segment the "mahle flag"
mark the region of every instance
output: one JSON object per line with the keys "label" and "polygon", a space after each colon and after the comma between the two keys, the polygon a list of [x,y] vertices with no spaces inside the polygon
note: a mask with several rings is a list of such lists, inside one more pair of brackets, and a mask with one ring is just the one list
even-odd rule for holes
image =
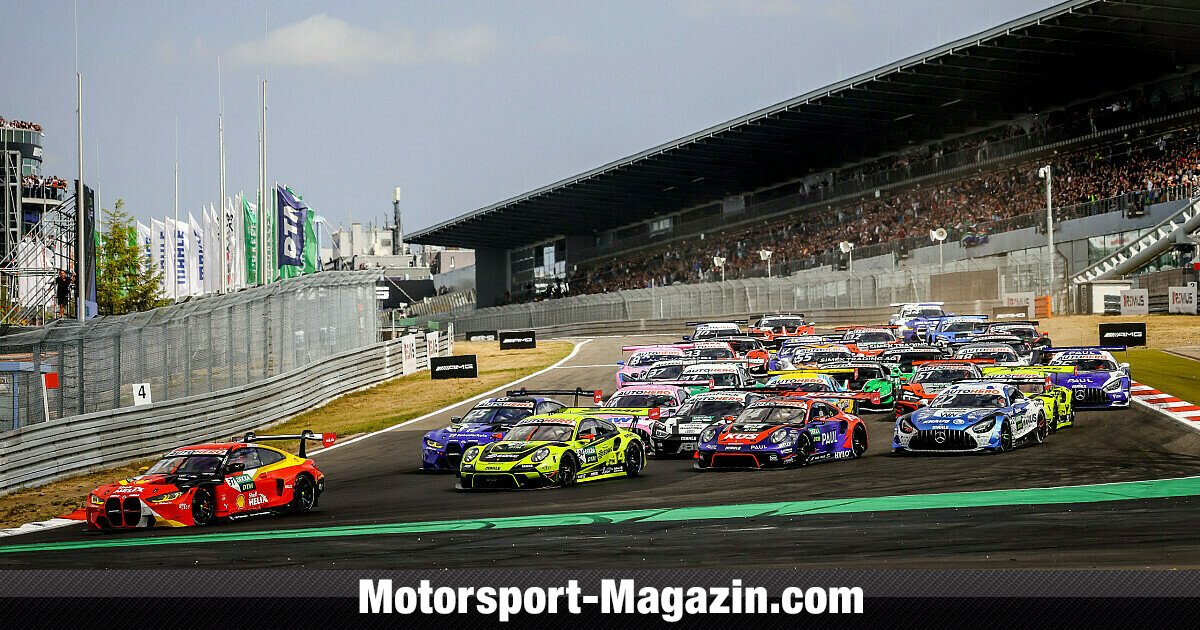
{"label": "mahle flag", "polygon": [[277,200],[277,262],[280,277],[286,278],[300,275],[304,268],[305,236],[305,226],[309,210],[300,197],[284,186],[276,186]]}
{"label": "mahle flag", "polygon": [[247,285],[259,285],[258,261],[259,249],[259,230],[256,205],[251,203],[248,198],[242,198],[244,229],[245,275]]}

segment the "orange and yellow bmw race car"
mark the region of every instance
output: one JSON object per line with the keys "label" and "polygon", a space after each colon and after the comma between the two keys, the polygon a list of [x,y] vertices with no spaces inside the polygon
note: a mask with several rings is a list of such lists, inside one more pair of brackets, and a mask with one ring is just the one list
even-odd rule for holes
{"label": "orange and yellow bmw race car", "polygon": [[[201,444],[174,449],[140,475],[96,488],[87,498],[86,523],[89,530],[107,531],[155,527],[179,527],[211,524],[218,520],[266,511],[285,511],[305,512],[315,507],[324,488],[324,476],[305,454],[305,441],[321,441],[326,448],[337,440],[334,434],[317,435],[309,430],[299,435],[259,436],[249,432],[242,441]],[[266,440],[300,440],[298,456],[256,442]]]}

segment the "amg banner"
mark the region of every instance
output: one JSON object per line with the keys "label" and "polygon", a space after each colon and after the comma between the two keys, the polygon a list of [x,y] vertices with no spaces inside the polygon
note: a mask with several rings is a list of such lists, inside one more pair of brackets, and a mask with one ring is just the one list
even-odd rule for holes
{"label": "amg banner", "polygon": [[466,333],[465,338],[466,341],[496,341],[498,337],[498,332],[494,330],[489,331],[474,331]]}
{"label": "amg banner", "polygon": [[508,331],[499,333],[499,344],[501,350],[516,349],[531,349],[536,347],[536,338],[535,331],[530,330],[528,331]]}
{"label": "amg banner", "polygon": [[431,379],[478,378],[477,355],[462,355],[461,356],[439,357],[431,357],[430,362]]}
{"label": "amg banner", "polygon": [[992,309],[992,316],[994,320],[1012,319],[1025,320],[1029,318],[1029,313],[1030,307],[1027,305],[1019,306],[997,306]]}
{"label": "amg banner", "polygon": [[1133,322],[1129,323],[1099,323],[1099,345],[1146,346],[1146,324],[1142,322]]}

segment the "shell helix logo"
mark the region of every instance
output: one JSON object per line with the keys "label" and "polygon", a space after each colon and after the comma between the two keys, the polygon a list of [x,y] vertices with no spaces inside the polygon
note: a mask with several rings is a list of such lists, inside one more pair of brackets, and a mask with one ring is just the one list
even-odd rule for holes
{"label": "shell helix logo", "polygon": [[244,495],[239,494],[236,499],[236,504],[238,509],[244,509],[246,502]]}

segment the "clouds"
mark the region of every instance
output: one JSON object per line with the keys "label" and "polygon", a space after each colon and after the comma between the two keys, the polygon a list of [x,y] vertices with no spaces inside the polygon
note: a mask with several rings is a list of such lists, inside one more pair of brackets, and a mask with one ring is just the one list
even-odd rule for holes
{"label": "clouds", "polygon": [[476,65],[490,60],[503,48],[504,43],[497,29],[485,24],[478,24],[460,28],[439,29],[426,35],[402,26],[380,26],[374,29],[351,24],[340,18],[318,14],[270,31],[265,38],[235,45],[227,55],[233,64],[253,66],[262,64],[327,69],[333,71],[364,71],[372,67],[437,63]]}

